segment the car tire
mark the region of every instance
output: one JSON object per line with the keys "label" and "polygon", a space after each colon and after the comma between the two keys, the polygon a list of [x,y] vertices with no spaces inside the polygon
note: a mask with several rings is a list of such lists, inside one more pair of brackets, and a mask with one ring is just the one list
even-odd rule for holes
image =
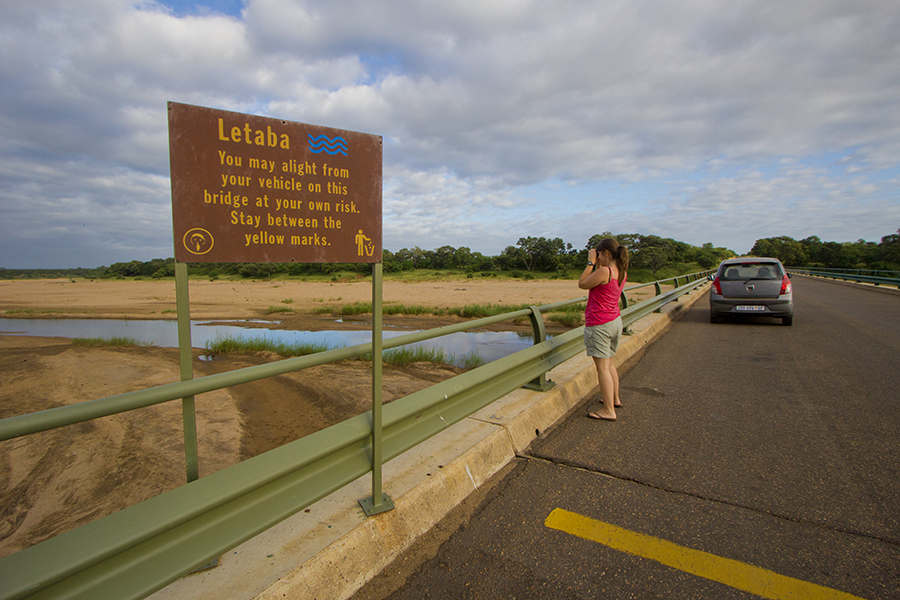
{"label": "car tire", "polygon": [[792,324],[793,317],[791,316],[789,317],[782,317],[782,324],[785,326],[791,326]]}

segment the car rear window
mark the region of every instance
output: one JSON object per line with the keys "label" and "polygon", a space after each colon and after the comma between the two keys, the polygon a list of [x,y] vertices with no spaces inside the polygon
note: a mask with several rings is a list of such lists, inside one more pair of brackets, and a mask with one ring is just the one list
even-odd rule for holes
{"label": "car rear window", "polygon": [[757,279],[780,279],[784,276],[778,263],[766,262],[757,262],[755,263],[747,263],[724,265],[724,271],[719,277],[724,280],[743,280],[752,278]]}

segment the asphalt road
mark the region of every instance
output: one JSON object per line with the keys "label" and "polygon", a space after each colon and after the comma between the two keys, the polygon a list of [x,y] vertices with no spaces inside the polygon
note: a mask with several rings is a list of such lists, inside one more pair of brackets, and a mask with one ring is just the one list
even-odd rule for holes
{"label": "asphalt road", "polygon": [[900,598],[900,297],[795,276],[795,320],[790,328],[773,319],[751,318],[739,323],[709,324],[707,299],[703,297],[621,377],[623,407],[615,424],[584,418],[591,401],[533,443],[529,450],[432,534],[359,592],[357,599],[420,600],[424,598],[546,599],[629,598]]}

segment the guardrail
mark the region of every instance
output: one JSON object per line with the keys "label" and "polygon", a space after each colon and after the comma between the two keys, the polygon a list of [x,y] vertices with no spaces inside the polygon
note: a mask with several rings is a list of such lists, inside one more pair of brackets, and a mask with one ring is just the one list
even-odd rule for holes
{"label": "guardrail", "polygon": [[[140,599],[153,593],[372,470],[372,415],[370,411],[25,549],[0,560],[0,598],[12,600],[22,598]],[[387,462],[515,389],[529,384],[545,390],[552,384],[543,379],[548,371],[584,350],[582,326],[545,340],[541,313],[585,301],[584,297],[383,340],[386,349],[528,315],[535,329],[535,345],[384,405],[381,435],[383,442],[382,462]],[[6,439],[181,398],[372,352],[370,344],[362,344],[82,403],[0,420],[0,439]],[[656,283],[657,296],[621,310],[626,326],[707,282],[708,271],[674,279],[675,289],[661,294],[658,282],[630,287],[625,292]]]}
{"label": "guardrail", "polygon": [[895,286],[900,290],[900,272],[896,271],[856,269],[829,268],[815,267],[786,267],[789,272],[806,275],[859,282],[868,283],[876,285],[884,285]]}

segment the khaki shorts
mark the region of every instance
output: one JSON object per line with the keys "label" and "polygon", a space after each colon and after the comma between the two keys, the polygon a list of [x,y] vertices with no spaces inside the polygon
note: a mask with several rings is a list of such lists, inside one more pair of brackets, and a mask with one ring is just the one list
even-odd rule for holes
{"label": "khaki shorts", "polygon": [[584,329],[584,339],[587,355],[591,357],[602,358],[611,358],[615,355],[622,332],[623,328],[621,316],[613,321],[599,325],[586,327]]}

